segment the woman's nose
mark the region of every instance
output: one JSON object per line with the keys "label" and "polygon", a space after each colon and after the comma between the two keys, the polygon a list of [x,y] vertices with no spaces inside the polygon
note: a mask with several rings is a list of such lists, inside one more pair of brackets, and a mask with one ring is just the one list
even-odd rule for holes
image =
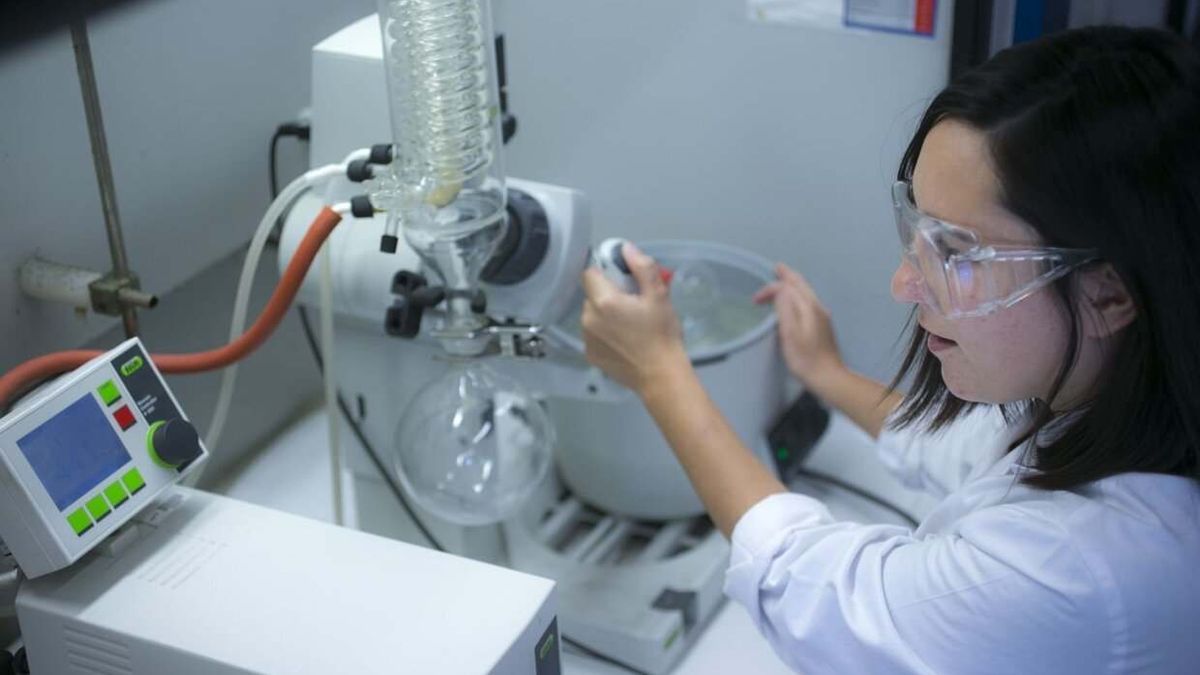
{"label": "woman's nose", "polygon": [[893,275],[891,282],[891,295],[898,303],[913,304],[919,304],[925,300],[924,283],[921,275],[906,258],[902,258],[899,266]]}

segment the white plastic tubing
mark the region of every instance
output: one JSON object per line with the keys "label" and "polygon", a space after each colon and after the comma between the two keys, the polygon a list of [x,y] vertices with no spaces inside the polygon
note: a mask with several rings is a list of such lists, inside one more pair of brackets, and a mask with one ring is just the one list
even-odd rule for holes
{"label": "white plastic tubing", "polygon": [[[280,218],[284,216],[299,197],[308,190],[319,188],[331,179],[344,175],[349,162],[369,157],[369,149],[361,149],[352,153],[340,164],[334,164],[310,170],[290,183],[272,203],[262,218],[251,240],[240,275],[229,332],[231,340],[240,336],[245,329],[254,276],[270,233]],[[223,371],[221,385],[212,420],[205,435],[205,442],[210,451],[215,451],[218,446],[227,418],[236,384],[237,364],[232,364]],[[335,210],[346,210],[346,205],[336,205]]]}

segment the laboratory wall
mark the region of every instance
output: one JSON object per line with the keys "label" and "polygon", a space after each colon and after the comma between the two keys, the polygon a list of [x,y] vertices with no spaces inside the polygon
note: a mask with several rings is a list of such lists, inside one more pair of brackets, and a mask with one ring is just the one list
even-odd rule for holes
{"label": "laboratory wall", "polygon": [[[311,45],[332,31],[373,9],[371,0],[330,3],[322,0],[205,0],[159,0],[104,14],[89,25],[97,79],[129,257],[145,288],[163,295],[245,243],[268,201],[267,145],[274,126],[308,106]],[[0,270],[0,312],[9,328],[0,339],[0,359],[5,365],[48,349],[76,346],[104,331],[113,321],[92,317],[80,320],[68,308],[41,305],[22,298],[12,280],[19,262],[33,255],[107,271],[109,259],[70,40],[65,28],[45,39],[6,51],[0,58],[0,177]]]}
{"label": "laboratory wall", "polygon": [[496,0],[496,25],[506,33],[510,106],[521,126],[505,157],[510,175],[572,186],[586,192],[592,200],[597,239],[620,234],[634,239],[691,238],[727,242],[796,267],[809,279],[832,314],[845,355],[853,366],[881,379],[892,375],[906,311],[890,299],[889,281],[899,256],[889,194],[900,156],[926,103],[947,82],[952,2],[940,1],[934,38],[751,21],[745,0],[608,0],[604,2],[562,2],[558,0]]}
{"label": "laboratory wall", "polygon": [[[172,351],[211,347],[226,339],[240,255],[268,202],[268,142],[277,123],[296,117],[309,103],[312,44],[349,22],[373,11],[374,1],[277,0],[155,0],[105,14],[88,26],[128,256],[145,289],[162,295],[160,307],[142,314],[143,331],[151,350]],[[110,263],[70,38],[66,30],[0,54],[0,204],[0,312],[5,330],[0,335],[0,369],[47,351],[86,345],[109,347],[122,338],[116,319],[78,314],[70,307],[46,304],[23,297],[16,285],[17,267],[32,255],[107,272]],[[240,449],[283,422],[281,417],[304,407],[318,392],[317,376],[292,317],[275,340],[248,361],[226,439],[231,450]],[[207,425],[217,376],[173,377],[172,385],[202,429]],[[284,180],[307,164],[303,146],[286,140],[280,150]],[[264,262],[263,294],[272,282],[274,262]]]}

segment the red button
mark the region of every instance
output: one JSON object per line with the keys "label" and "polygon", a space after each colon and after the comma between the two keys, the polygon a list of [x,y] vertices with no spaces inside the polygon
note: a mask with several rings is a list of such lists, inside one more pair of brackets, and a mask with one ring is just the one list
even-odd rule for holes
{"label": "red button", "polygon": [[135,425],[136,421],[134,414],[131,411],[128,406],[123,406],[113,413],[114,418],[120,427],[122,431],[126,430]]}

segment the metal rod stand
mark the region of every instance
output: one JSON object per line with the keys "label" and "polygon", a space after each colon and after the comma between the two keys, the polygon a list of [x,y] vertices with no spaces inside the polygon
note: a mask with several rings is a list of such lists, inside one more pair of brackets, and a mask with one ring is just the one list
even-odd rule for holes
{"label": "metal rod stand", "polygon": [[[126,280],[132,277],[129,267],[119,216],[110,159],[105,134],[85,18],[79,17],[72,21],[70,28],[93,159],[104,217],[113,269],[110,275],[119,280]],[[121,303],[120,311],[126,336],[133,337],[138,333],[138,322],[135,308],[130,303]]]}

